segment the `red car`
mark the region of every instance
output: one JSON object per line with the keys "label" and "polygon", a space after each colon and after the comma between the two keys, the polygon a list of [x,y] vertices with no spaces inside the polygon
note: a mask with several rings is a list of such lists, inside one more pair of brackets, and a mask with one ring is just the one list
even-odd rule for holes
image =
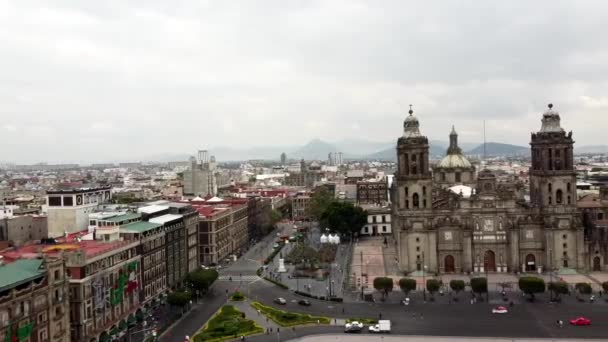
{"label": "red car", "polygon": [[581,325],[579,326],[589,325],[591,324],[591,320],[583,317],[580,317],[570,320],[570,324],[575,325]]}

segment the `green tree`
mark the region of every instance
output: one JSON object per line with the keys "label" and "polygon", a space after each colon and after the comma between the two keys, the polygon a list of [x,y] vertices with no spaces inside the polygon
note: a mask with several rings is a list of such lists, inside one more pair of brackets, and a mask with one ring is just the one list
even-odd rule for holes
{"label": "green tree", "polygon": [[176,291],[174,292],[173,292],[168,295],[167,302],[171,305],[175,306],[182,307],[186,305],[190,302],[191,298],[191,296],[190,292],[180,291]]}
{"label": "green tree", "polygon": [[562,281],[559,281],[555,282],[550,282],[548,285],[548,290],[555,294],[557,297],[555,298],[559,298],[561,294],[562,295],[568,294],[569,291],[567,283]]}
{"label": "green tree", "polygon": [[273,226],[277,224],[278,222],[282,220],[283,216],[281,212],[273,208],[270,214],[270,222],[271,226]]}
{"label": "green tree", "polygon": [[431,295],[431,297],[434,297],[434,293],[440,290],[441,284],[439,280],[435,279],[428,279],[426,284],[426,288],[427,290]]}
{"label": "green tree", "polygon": [[401,290],[406,296],[406,297],[410,294],[408,293],[415,290],[417,286],[417,284],[415,279],[407,278],[401,278],[399,281],[399,286]]}
{"label": "green tree", "polygon": [[601,285],[605,293],[608,293],[608,281],[604,282]]}
{"label": "green tree", "polygon": [[451,280],[449,284],[451,289],[457,294],[465,289],[465,282],[462,280]]}
{"label": "green tree", "polygon": [[546,287],[544,280],[540,278],[536,277],[521,277],[518,284],[521,291],[531,296],[531,300],[535,300],[535,293],[542,293],[545,291]]}
{"label": "green tree", "polygon": [[320,222],[323,227],[326,227],[335,232],[349,236],[352,233],[358,233],[365,224],[367,220],[367,216],[364,210],[359,207],[355,207],[352,203],[346,202],[332,202],[322,214]]}
{"label": "green tree", "polygon": [[324,186],[320,186],[315,189],[311,197],[309,208],[309,214],[315,218],[318,222],[320,220],[323,214],[332,203],[336,202],[335,198],[328,189]]}
{"label": "green tree", "polygon": [[592,293],[592,289],[590,284],[588,283],[581,282],[575,284],[575,289],[581,294],[590,294]]}
{"label": "green tree", "polygon": [[373,283],[374,288],[378,291],[382,293],[383,297],[384,300],[390,291],[391,292],[393,288],[393,279],[388,277],[376,277],[378,278],[374,278]]}
{"label": "green tree", "polygon": [[477,278],[472,278],[470,282],[471,288],[474,293],[479,294],[486,293],[488,289],[487,284],[487,279],[484,277],[479,277]]}
{"label": "green tree", "polygon": [[186,282],[191,289],[195,291],[198,291],[202,294],[207,293],[208,289],[219,276],[217,270],[197,270],[190,273],[186,276]]}

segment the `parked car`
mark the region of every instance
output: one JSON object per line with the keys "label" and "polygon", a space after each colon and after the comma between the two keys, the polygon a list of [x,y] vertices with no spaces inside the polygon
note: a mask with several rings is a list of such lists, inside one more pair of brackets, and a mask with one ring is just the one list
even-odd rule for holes
{"label": "parked car", "polygon": [[352,321],[354,322],[346,323],[344,332],[348,333],[361,332],[364,327],[363,323],[356,321]]}
{"label": "parked car", "polygon": [[279,297],[274,300],[275,302],[276,303],[282,305],[286,305],[287,301],[283,298],[281,297]]}
{"label": "parked car", "polygon": [[307,300],[303,299],[302,299],[298,301],[298,304],[301,305],[306,306],[310,306],[311,304],[311,302]]}
{"label": "parked car", "polygon": [[508,313],[508,309],[504,306],[497,306],[492,309],[492,313],[495,314],[504,314]]}
{"label": "parked car", "polygon": [[570,324],[575,325],[583,326],[586,325],[591,325],[591,320],[584,317],[580,317],[570,320]]}
{"label": "parked car", "polygon": [[370,333],[390,333],[391,329],[391,321],[389,320],[379,320],[377,325],[370,325],[368,329]]}

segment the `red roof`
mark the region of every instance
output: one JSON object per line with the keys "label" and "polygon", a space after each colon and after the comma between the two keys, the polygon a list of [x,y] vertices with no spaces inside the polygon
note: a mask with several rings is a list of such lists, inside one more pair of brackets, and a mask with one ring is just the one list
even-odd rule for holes
{"label": "red roof", "polygon": [[62,251],[70,252],[71,251],[81,250],[85,252],[86,257],[92,257],[109,252],[126,245],[133,243],[132,241],[118,241],[106,242],[90,240],[85,240],[83,241],[73,241],[55,244],[33,244],[11,249],[1,253],[5,258],[14,259],[12,260],[23,258],[29,259],[38,257],[39,253],[50,255],[58,254]]}

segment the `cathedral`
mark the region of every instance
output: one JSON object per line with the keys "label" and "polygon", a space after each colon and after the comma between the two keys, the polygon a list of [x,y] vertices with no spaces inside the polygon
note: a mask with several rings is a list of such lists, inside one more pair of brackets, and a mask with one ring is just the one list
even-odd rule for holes
{"label": "cathedral", "polygon": [[425,270],[436,273],[533,272],[549,270],[568,269],[582,271],[588,270],[591,257],[587,251],[581,214],[577,209],[576,174],[573,163],[573,141],[571,132],[567,133],[561,127],[559,114],[550,106],[542,116],[542,125],[539,131],[531,134],[531,166],[529,172],[529,201],[523,197],[523,185],[499,182],[492,171],[485,169],[477,171],[458,146],[458,135],[453,127],[450,136],[450,145],[444,158],[431,169],[429,162],[429,141],[421,132],[419,122],[411,109],[404,122],[404,131],[397,144],[398,165],[393,184],[393,233],[396,241],[400,268],[407,273]]}

